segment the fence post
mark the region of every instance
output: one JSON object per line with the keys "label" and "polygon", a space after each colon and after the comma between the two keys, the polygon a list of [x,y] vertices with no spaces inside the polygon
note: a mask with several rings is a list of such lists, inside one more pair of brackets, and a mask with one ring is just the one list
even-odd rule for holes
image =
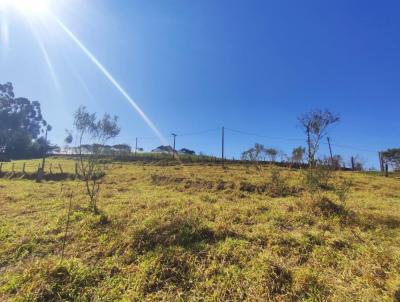
{"label": "fence post", "polygon": [[43,178],[44,174],[44,171],[43,166],[42,168],[39,162],[38,166],[36,178],[36,182],[41,182]]}
{"label": "fence post", "polygon": [[14,175],[15,169],[15,163],[12,163],[12,172]]}
{"label": "fence post", "polygon": [[58,165],[60,170],[61,174],[63,174],[63,170],[61,164]]}
{"label": "fence post", "polygon": [[385,165],[385,177],[388,177],[389,175],[389,170],[387,162]]}
{"label": "fence post", "polygon": [[22,173],[25,174],[25,167],[26,163],[24,161],[22,169]]}
{"label": "fence post", "polygon": [[379,160],[381,173],[384,173],[384,162],[382,152],[380,152],[378,153],[379,157]]}
{"label": "fence post", "polygon": [[49,168],[50,174],[54,174],[52,172],[52,164],[51,162]]}
{"label": "fence post", "polygon": [[2,172],[3,163],[1,161],[0,166],[0,175]]}
{"label": "fence post", "polygon": [[79,164],[75,163],[75,176],[78,176],[78,165]]}

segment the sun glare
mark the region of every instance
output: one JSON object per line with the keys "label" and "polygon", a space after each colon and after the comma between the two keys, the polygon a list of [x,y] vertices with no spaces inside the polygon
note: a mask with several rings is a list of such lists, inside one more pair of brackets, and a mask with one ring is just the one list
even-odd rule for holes
{"label": "sun glare", "polygon": [[0,9],[4,9],[13,8],[26,15],[41,15],[46,13],[49,9],[50,3],[49,5],[49,0],[0,0]]}

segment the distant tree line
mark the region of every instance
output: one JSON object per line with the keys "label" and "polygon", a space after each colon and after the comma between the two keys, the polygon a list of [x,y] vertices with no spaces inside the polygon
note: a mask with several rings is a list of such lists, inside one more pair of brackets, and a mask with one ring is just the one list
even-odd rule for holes
{"label": "distant tree line", "polygon": [[52,150],[56,150],[59,148],[50,144],[45,135],[47,131],[51,131],[51,127],[42,116],[41,107],[39,101],[31,101],[27,98],[15,97],[12,83],[7,83],[3,85],[0,83],[0,160],[4,160],[15,159],[40,157]]}
{"label": "distant tree line", "polygon": [[[91,144],[83,144],[80,146],[82,154],[89,154],[94,153],[100,148],[104,149],[102,151],[103,155],[128,155],[132,153],[132,149],[130,145],[126,144],[107,145]],[[67,154],[74,154],[79,151],[79,147],[74,147],[66,146],[65,150]]]}
{"label": "distant tree line", "polygon": [[179,150],[174,150],[174,148],[172,146],[168,145],[161,145],[151,151],[151,152],[156,153],[166,153],[170,154],[174,153],[190,155],[195,155],[196,153],[195,151],[185,148],[183,148]]}

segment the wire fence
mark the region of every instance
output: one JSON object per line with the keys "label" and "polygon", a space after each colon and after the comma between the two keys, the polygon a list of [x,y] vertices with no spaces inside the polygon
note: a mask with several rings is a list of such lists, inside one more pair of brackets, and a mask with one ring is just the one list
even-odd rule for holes
{"label": "wire fence", "polygon": [[[226,156],[230,153],[228,148],[232,146],[232,141],[235,141],[235,149],[238,149],[236,137],[227,134],[254,139],[252,144],[257,142],[262,143],[268,142],[268,145],[274,145],[271,141],[278,141],[285,142],[286,147],[289,145],[296,147],[300,145],[305,145],[305,138],[297,137],[293,137],[271,136],[253,132],[246,131],[229,127],[224,127],[220,128],[213,128],[190,132],[175,133],[176,139],[180,142],[179,146],[185,146],[179,138],[192,139],[195,143],[200,141],[195,137],[201,137],[213,140],[213,152],[207,154],[199,152],[196,155],[184,153],[191,151],[184,148],[172,153],[177,152],[181,160],[185,162],[219,162],[223,160],[228,161],[240,161],[240,153],[253,146],[249,145],[242,150],[234,154],[237,156]],[[129,140],[137,142],[132,146],[130,156],[124,156],[124,160],[137,160],[141,161],[169,159],[175,155],[170,152],[157,152],[161,150],[156,150],[159,138],[155,136],[138,136],[129,138]],[[40,160],[23,163],[22,161],[7,164],[3,164],[0,171],[7,171],[8,172],[16,170],[32,173],[37,171]],[[337,143],[332,139],[329,145],[335,149],[335,154],[340,154],[336,149],[345,149],[355,153],[359,152],[368,153],[368,156],[378,160],[378,156],[379,150],[374,150],[358,146]],[[58,170],[69,173],[74,173],[74,167],[67,163],[60,164],[59,162],[50,163],[45,167],[51,169],[50,173]],[[144,151],[141,147],[143,141],[155,141],[153,142],[147,142],[147,146],[153,145],[155,149]],[[287,160],[291,154],[281,158],[282,161]],[[328,146],[328,142],[322,141],[320,145]],[[61,155],[74,155],[64,151]],[[114,153],[114,157],[119,155]]]}
{"label": "wire fence", "polygon": [[[232,134],[241,137],[254,138],[253,143],[259,142],[271,146],[280,145],[271,142],[279,141],[285,143],[287,153],[291,153],[292,150],[288,150],[288,145],[292,145],[292,148],[297,147],[300,145],[306,145],[306,141],[305,137],[292,137],[272,136],[236,129],[229,127],[225,127],[221,128],[215,128],[202,130],[194,132],[184,133],[174,132],[177,141],[182,142],[181,138],[192,138],[192,146],[196,136],[203,136],[209,139],[213,139],[213,151],[209,155],[212,157],[235,159],[235,156],[226,156],[233,153],[236,155],[236,160],[240,159],[241,152],[249,149],[252,145],[243,146],[243,150],[238,151],[237,141],[236,137],[234,138],[235,142],[235,152],[230,152],[232,145],[232,137],[226,134]],[[333,148],[335,155],[342,153],[351,153],[352,155],[356,155],[360,152],[366,155],[369,161],[376,163],[378,159],[378,153],[382,150],[375,150],[360,146],[337,143],[333,138],[329,142],[324,140],[320,142],[321,146]],[[158,141],[158,137],[142,137],[141,136],[128,138],[128,140],[135,139],[140,145],[145,141],[154,140]],[[201,142],[193,144],[196,145],[201,146]],[[285,157],[290,157],[290,154],[289,154]],[[146,146],[149,146],[148,141]]]}

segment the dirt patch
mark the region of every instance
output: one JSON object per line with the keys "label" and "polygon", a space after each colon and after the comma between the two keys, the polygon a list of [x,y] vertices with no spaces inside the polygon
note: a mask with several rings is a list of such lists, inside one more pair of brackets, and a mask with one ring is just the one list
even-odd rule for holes
{"label": "dirt patch", "polygon": [[241,182],[239,188],[240,191],[245,192],[263,194],[265,194],[271,197],[279,197],[296,196],[301,192],[301,188],[289,186],[278,186],[273,183],[254,184],[252,183],[245,182]]}

